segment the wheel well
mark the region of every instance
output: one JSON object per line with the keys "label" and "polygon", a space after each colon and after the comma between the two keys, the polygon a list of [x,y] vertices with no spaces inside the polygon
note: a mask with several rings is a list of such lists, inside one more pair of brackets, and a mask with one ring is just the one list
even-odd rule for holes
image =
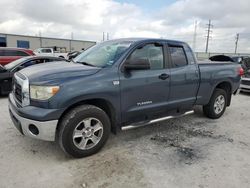
{"label": "wheel well", "polygon": [[[61,121],[61,120],[64,116],[66,114],[72,109],[78,106],[86,104],[92,105],[96,106],[100,108],[104,111],[106,112],[110,119],[111,123],[111,131],[116,134],[117,129],[116,128],[116,117],[115,110],[113,106],[109,101],[102,99],[90,99],[92,100],[87,100],[81,101],[72,105],[65,110],[61,116],[59,120],[59,122]],[[59,123],[57,124],[59,125],[61,123]]]}
{"label": "wheel well", "polygon": [[59,56],[59,58],[64,58],[65,60],[65,57],[63,56]]}
{"label": "wheel well", "polygon": [[217,88],[222,89],[227,93],[227,106],[230,106],[232,93],[232,87],[230,83],[228,82],[223,82],[219,84],[215,87]]}

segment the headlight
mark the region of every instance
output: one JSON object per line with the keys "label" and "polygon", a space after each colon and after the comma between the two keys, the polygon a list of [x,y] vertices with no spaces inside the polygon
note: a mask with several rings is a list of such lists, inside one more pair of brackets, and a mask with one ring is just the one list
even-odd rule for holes
{"label": "headlight", "polygon": [[31,85],[30,88],[30,95],[31,99],[42,100],[47,100],[56,94],[59,90],[59,86],[39,86]]}

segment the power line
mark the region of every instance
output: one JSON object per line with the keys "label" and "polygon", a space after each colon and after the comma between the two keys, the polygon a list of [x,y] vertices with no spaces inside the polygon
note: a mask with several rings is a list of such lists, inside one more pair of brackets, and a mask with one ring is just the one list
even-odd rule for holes
{"label": "power line", "polygon": [[205,51],[207,54],[208,50],[209,41],[210,37],[210,33],[212,32],[211,27],[213,27],[212,23],[211,25],[211,20],[209,20],[209,23],[207,25],[207,34],[206,39],[207,37],[206,42],[206,49]]}
{"label": "power line", "polygon": [[237,33],[236,36],[235,41],[236,39],[235,44],[235,53],[236,55],[238,45],[239,37],[239,33]]}

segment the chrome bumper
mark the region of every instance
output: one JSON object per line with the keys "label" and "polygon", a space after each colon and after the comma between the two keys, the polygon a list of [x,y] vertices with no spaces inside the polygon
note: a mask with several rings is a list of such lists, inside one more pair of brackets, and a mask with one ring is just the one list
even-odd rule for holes
{"label": "chrome bumper", "polygon": [[[17,114],[11,105],[9,103],[9,110],[11,118],[14,124],[19,131],[23,134],[30,137],[37,139],[48,141],[55,141],[56,129],[58,121],[58,120],[45,121],[41,122],[42,121],[37,121],[21,117],[21,116]],[[31,125],[36,127],[38,130],[38,134],[33,134],[30,129]]]}

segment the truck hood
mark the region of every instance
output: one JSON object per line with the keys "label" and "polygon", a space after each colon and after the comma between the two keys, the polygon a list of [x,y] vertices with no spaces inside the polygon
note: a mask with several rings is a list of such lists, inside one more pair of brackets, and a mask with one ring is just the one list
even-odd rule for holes
{"label": "truck hood", "polygon": [[66,80],[72,79],[76,77],[81,77],[91,75],[96,73],[102,68],[93,67],[84,65],[77,63],[72,63],[61,61],[59,62],[53,62],[41,64],[29,67],[24,69],[19,72],[23,74],[28,77],[30,83],[37,84],[55,84],[60,83]]}

